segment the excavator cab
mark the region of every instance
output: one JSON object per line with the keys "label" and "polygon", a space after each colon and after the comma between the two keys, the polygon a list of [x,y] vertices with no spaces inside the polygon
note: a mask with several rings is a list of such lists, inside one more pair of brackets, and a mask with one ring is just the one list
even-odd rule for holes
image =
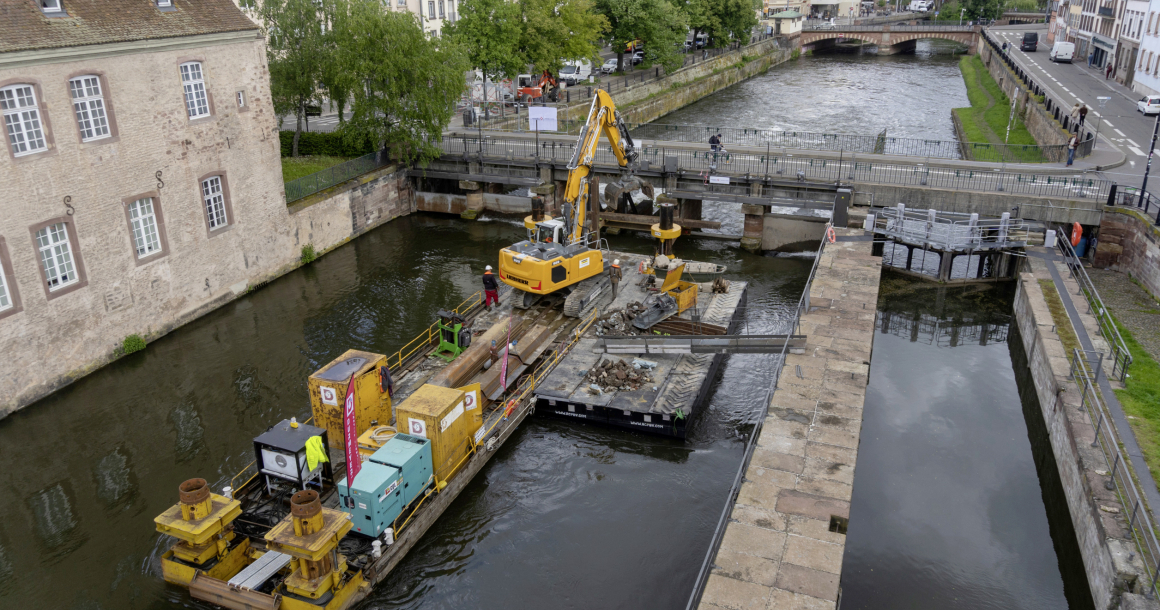
{"label": "excavator cab", "polygon": [[563,245],[564,229],[563,221],[558,220],[549,220],[535,224],[535,231],[530,231],[529,240],[538,243],[554,243]]}

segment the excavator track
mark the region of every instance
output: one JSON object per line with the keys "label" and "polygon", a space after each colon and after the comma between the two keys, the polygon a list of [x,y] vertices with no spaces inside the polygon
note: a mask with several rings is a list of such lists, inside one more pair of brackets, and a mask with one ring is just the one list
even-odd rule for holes
{"label": "excavator track", "polygon": [[584,315],[595,305],[597,298],[603,291],[611,288],[611,282],[607,271],[599,275],[582,281],[573,286],[571,293],[567,296],[564,302],[564,313],[566,317],[578,318]]}

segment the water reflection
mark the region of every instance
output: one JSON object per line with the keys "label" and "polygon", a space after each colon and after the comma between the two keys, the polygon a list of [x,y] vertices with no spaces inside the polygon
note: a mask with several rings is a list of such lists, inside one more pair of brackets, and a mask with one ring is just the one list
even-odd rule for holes
{"label": "water reflection", "polygon": [[70,492],[66,491],[67,481],[63,481],[34,493],[27,501],[37,533],[49,552],[43,559],[49,563],[59,560],[85,543],[87,537],[83,532],[78,530],[78,522],[73,510]]}
{"label": "water reflection", "polygon": [[110,508],[118,506],[127,506],[136,495],[137,487],[137,482],[129,461],[122,448],[118,447],[112,452],[99,460],[93,474],[96,485],[97,496]]}
{"label": "water reflection", "polygon": [[950,288],[884,271],[878,318],[890,318],[875,336],[842,582],[843,609],[946,608],[1056,609],[1069,607],[1051,533],[1008,345],[995,328],[1009,325],[1013,286],[1008,283]]}

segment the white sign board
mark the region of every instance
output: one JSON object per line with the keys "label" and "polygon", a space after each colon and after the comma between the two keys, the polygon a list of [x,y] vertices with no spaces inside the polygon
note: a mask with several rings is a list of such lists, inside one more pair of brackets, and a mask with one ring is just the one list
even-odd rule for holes
{"label": "white sign board", "polygon": [[730,184],[730,178],[727,176],[709,176],[709,183],[716,184]]}
{"label": "white sign board", "polygon": [[409,418],[409,425],[408,432],[412,435],[426,438],[426,422],[420,419],[413,418]]}
{"label": "white sign board", "polygon": [[440,432],[446,431],[465,411],[465,407],[463,402],[460,403],[440,421]]}
{"label": "white sign board", "polygon": [[539,107],[533,106],[528,108],[529,124],[529,129],[533,131],[555,131],[558,129],[557,118],[557,109],[554,107]]}
{"label": "white sign board", "polygon": [[325,404],[330,405],[337,406],[337,397],[336,390],[333,388],[325,386],[320,386],[319,389],[321,401]]}

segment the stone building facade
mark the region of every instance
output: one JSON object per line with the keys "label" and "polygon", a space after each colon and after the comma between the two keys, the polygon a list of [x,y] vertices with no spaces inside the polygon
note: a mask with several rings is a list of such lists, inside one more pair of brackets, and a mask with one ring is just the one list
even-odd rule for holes
{"label": "stone building facade", "polygon": [[0,418],[112,359],[125,336],[156,337],[276,274],[297,259],[297,238],[284,199],[277,128],[271,102],[264,44],[257,27],[229,0],[6,0],[0,7],[0,104],[5,142],[0,152],[0,179],[5,196],[0,202],[0,354]]}

